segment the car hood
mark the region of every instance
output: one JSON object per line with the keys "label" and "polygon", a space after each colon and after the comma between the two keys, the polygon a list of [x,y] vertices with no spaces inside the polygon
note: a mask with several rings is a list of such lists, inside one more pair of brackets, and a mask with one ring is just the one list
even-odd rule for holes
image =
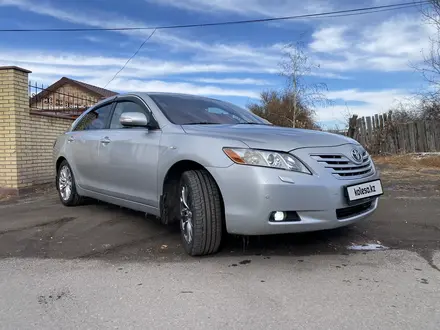
{"label": "car hood", "polygon": [[294,149],[306,147],[325,147],[336,146],[349,143],[357,143],[356,141],[342,135],[313,130],[297,129],[266,125],[251,125],[242,124],[238,125],[186,125],[182,126],[185,132],[189,134],[239,140],[246,144],[251,148],[285,151],[290,151]]}

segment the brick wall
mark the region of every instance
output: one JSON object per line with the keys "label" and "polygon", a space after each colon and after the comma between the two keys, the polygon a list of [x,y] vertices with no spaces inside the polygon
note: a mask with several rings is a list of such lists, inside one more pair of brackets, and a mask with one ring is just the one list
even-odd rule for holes
{"label": "brick wall", "polygon": [[41,184],[48,183],[54,179],[54,171],[52,163],[52,146],[56,136],[66,130],[73,120],[31,114],[29,109],[28,78],[30,71],[15,67],[0,67],[0,192],[4,192],[16,194]]}
{"label": "brick wall", "polygon": [[31,145],[32,170],[29,177],[31,181],[32,185],[39,185],[51,182],[53,182],[55,177],[55,172],[52,155],[54,142],[57,136],[61,134],[67,130],[73,121],[68,119],[44,116],[35,114],[31,114],[31,123],[30,127],[33,139]]}

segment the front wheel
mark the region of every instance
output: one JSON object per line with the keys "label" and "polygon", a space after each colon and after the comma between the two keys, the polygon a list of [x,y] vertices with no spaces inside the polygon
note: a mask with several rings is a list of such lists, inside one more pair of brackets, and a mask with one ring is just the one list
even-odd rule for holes
{"label": "front wheel", "polygon": [[186,252],[192,256],[206,255],[215,253],[219,250],[222,236],[222,212],[221,197],[219,189],[214,180],[206,170],[192,170],[183,173],[181,178],[179,187],[180,203],[180,223],[182,242]]}

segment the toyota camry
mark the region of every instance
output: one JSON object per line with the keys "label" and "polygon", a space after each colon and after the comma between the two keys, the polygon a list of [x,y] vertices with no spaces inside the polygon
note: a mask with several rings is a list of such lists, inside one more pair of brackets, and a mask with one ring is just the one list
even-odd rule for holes
{"label": "toyota camry", "polygon": [[61,202],[67,206],[80,205],[85,196],[157,216],[164,225],[179,223],[184,250],[192,256],[216,253],[225,234],[252,235],[264,235],[323,230],[350,225],[368,217],[377,209],[379,196],[383,194],[381,180],[370,155],[358,142],[345,136],[312,130],[277,127],[247,110],[227,102],[210,98],[191,95],[166,93],[128,93],[108,98],[91,107],[75,120],[68,131],[58,137],[54,145],[54,165],[56,172],[56,185]]}

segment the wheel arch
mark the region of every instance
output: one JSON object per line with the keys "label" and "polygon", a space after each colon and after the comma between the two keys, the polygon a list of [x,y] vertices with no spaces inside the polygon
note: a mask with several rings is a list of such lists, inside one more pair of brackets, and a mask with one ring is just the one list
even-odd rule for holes
{"label": "wheel arch", "polygon": [[[166,206],[166,202],[169,195],[176,196],[177,191],[173,190],[180,179],[181,175],[186,171],[195,170],[203,170],[207,172],[212,179],[216,185],[219,192],[223,216],[224,216],[224,201],[222,192],[220,187],[218,183],[208,169],[203,165],[196,161],[190,160],[179,160],[172,165],[167,171],[160,183],[160,193],[159,200],[160,212],[163,223],[167,224],[173,222],[177,211],[175,208]],[[171,203],[171,205],[178,205],[178,203]]]}
{"label": "wheel arch", "polygon": [[55,166],[56,172],[58,175],[58,171],[60,166],[63,161],[67,161],[67,159],[63,156],[59,156],[56,162],[56,168]]}
{"label": "wheel arch", "polygon": [[55,168],[55,184],[57,191],[58,189],[58,183],[57,185],[58,178],[58,174],[60,166],[63,161],[67,161],[65,157],[63,156],[59,156],[56,161]]}

